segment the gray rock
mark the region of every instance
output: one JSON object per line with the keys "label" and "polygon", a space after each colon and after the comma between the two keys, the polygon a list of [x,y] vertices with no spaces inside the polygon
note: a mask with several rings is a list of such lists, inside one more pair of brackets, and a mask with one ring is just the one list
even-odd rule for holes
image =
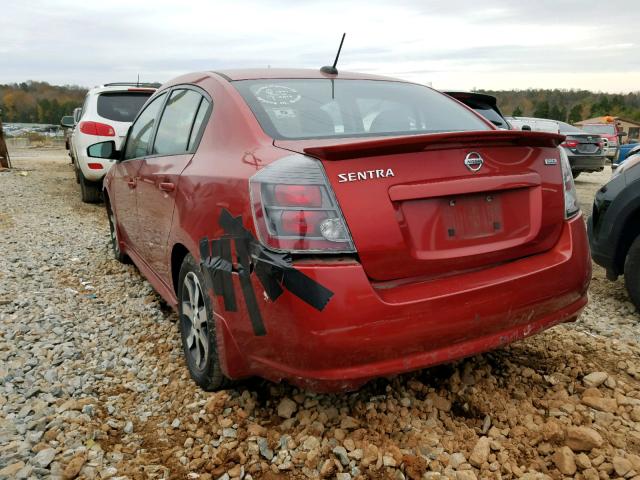
{"label": "gray rock", "polygon": [[237,436],[237,430],[233,428],[224,428],[222,433],[224,437],[231,438],[236,438]]}
{"label": "gray rock", "polygon": [[262,437],[257,438],[257,442],[259,449],[261,455],[268,460],[272,460],[274,456],[274,451],[270,448],[269,448],[267,439]]}
{"label": "gray rock", "polygon": [[348,466],[350,461],[348,454],[345,448],[341,446],[336,446],[332,451],[336,456],[343,466]]}
{"label": "gray rock", "polygon": [[46,448],[37,453],[32,459],[32,463],[37,466],[43,468],[47,467],[53,460],[57,452],[52,448]]}

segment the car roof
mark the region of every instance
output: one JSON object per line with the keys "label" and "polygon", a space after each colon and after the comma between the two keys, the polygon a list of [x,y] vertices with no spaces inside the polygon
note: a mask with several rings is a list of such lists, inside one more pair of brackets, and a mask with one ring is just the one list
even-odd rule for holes
{"label": "car roof", "polygon": [[327,74],[317,69],[296,69],[274,68],[250,68],[246,69],[238,69],[220,70],[212,71],[211,73],[218,74],[229,81],[244,80],[271,79],[328,79],[371,80],[379,80],[394,81],[410,83],[400,79],[384,76],[375,75],[352,72],[341,71],[336,75]]}
{"label": "car roof", "polygon": [[88,94],[95,94],[107,92],[129,92],[133,93],[138,92],[146,92],[153,93],[158,89],[155,87],[144,85],[137,86],[134,84],[129,85],[103,85],[95,87],[89,90]]}

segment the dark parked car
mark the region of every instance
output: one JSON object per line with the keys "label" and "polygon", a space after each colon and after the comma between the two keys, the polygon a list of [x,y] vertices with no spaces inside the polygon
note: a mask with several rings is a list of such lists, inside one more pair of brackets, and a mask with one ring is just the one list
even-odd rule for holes
{"label": "dark parked car", "polygon": [[495,348],[563,322],[574,321],[586,304],[591,265],[586,234],[566,156],[558,146],[563,137],[556,134],[502,130],[448,96],[424,86],[378,76],[305,70],[262,69],[193,73],[168,82],[151,97],[132,124],[122,152],[115,152],[115,142],[100,142],[87,148],[90,156],[116,159],[103,184],[116,259],[130,258],[169,304],[178,310],[185,357],[193,379],[206,390],[222,387],[227,379],[257,375],[276,381],[283,379],[314,390],[349,390],[372,378],[414,370]]}
{"label": "dark parked car", "polygon": [[606,158],[604,154],[604,143],[602,139],[599,135],[589,133],[566,123],[558,121],[559,129],[559,133],[566,136],[565,141],[560,145],[566,150],[569,160],[574,179],[584,172],[592,172],[603,171]]}
{"label": "dark parked car", "polygon": [[607,270],[607,278],[614,280],[624,274],[625,284],[632,302],[640,310],[640,153],[628,158],[614,173],[613,178],[597,192],[594,202],[592,215],[587,223],[593,260]]}
{"label": "dark parked car", "polygon": [[494,96],[472,92],[459,92],[447,91],[446,94],[463,103],[490,121],[496,126],[501,129],[510,130],[511,126],[505,118],[497,105],[497,100]]}
{"label": "dark parked car", "polygon": [[567,137],[561,146],[565,149],[571,166],[571,170],[574,178],[577,178],[583,172],[592,172],[603,171],[606,158],[604,154],[604,144],[603,140],[599,135],[590,133],[561,121],[529,117],[509,117],[509,121],[517,129],[529,128],[534,131],[553,131]]}

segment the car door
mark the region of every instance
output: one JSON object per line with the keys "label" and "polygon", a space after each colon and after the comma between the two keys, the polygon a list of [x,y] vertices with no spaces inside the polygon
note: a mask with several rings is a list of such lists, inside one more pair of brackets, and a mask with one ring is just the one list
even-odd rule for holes
{"label": "car door", "polygon": [[161,94],[145,107],[131,126],[125,145],[122,160],[113,165],[112,183],[113,197],[111,201],[118,224],[119,232],[127,247],[139,252],[136,196],[136,191],[138,184],[138,175],[143,159],[148,155],[158,117],[167,94]]}
{"label": "car door", "polygon": [[137,209],[139,232],[138,246],[140,253],[148,264],[160,277],[167,279],[169,275],[167,244],[172,222],[176,192],[179,186],[180,175],[190,161],[197,147],[197,143],[212,103],[201,90],[192,87],[180,86],[174,88],[170,93],[159,121],[150,155],[141,161],[141,165],[137,175],[139,179],[137,187]]}

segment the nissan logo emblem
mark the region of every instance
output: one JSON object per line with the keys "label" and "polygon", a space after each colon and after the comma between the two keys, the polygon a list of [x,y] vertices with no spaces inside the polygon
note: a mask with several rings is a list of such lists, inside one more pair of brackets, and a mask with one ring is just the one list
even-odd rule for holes
{"label": "nissan logo emblem", "polygon": [[464,164],[470,171],[475,172],[479,171],[483,165],[484,161],[480,154],[476,152],[471,152],[465,157]]}

